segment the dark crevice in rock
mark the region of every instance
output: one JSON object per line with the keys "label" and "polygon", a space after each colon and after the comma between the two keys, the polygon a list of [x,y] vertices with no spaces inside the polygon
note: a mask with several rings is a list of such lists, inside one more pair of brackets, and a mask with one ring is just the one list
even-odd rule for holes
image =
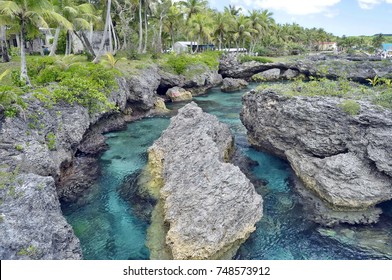
{"label": "dark crevice in rock", "polygon": [[160,84],[157,89],[157,94],[161,96],[165,96],[167,91],[174,86],[170,86],[165,84]]}
{"label": "dark crevice in rock", "polygon": [[326,155],[322,155],[314,153],[311,153],[311,156],[319,159],[325,159],[331,157],[337,156],[343,154],[348,154],[350,152],[348,148],[343,149],[345,150],[339,151],[338,151],[335,153],[330,154]]}

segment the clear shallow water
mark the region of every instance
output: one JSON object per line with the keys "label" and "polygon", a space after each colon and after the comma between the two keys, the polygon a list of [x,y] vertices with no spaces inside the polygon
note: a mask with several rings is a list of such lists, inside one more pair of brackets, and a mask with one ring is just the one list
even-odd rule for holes
{"label": "clear shallow water", "polygon": [[[203,110],[215,115],[222,121],[228,124],[235,136],[237,146],[248,156],[259,164],[254,168],[253,173],[256,177],[266,182],[266,186],[258,188],[258,192],[263,195],[264,203],[264,215],[262,219],[257,225],[257,229],[241,247],[237,253],[235,259],[365,259],[376,257],[359,251],[350,246],[346,246],[334,239],[321,236],[317,231],[317,225],[305,219],[301,206],[295,194],[290,186],[291,169],[287,162],[273,156],[252,149],[247,142],[246,131],[239,118],[239,113],[241,109],[241,97],[244,91],[233,93],[223,93],[218,89],[212,89],[207,96],[196,97],[195,100]],[[119,188],[127,176],[139,172],[147,162],[146,150],[169,124],[169,118],[153,117],[130,123],[126,131],[111,133],[106,135],[109,148],[103,155],[100,160],[102,175],[94,187],[91,193],[76,204],[63,206],[64,214],[80,239],[85,259],[149,259],[149,250],[145,247],[146,231],[149,223],[140,219],[135,211],[119,194]],[[388,203],[383,206],[391,221],[392,211],[392,206]],[[173,112],[185,104],[177,104],[170,105]]]}

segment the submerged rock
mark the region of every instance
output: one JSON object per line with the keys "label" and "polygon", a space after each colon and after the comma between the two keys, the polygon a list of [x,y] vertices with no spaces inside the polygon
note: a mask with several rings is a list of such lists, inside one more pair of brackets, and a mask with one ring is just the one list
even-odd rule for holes
{"label": "submerged rock", "polygon": [[[251,143],[258,148],[271,152],[288,160],[297,175],[308,189],[312,191],[325,202],[328,207],[336,211],[344,211],[348,212],[369,210],[369,217],[357,218],[352,220],[362,223],[373,222],[378,215],[379,211],[374,212],[374,206],[380,202],[390,200],[392,196],[392,179],[389,175],[392,163],[389,153],[392,139],[392,112],[382,109],[365,102],[360,102],[361,110],[358,115],[354,116],[349,115],[340,108],[341,99],[330,97],[290,97],[278,94],[269,90],[259,92],[253,91],[243,96],[243,108],[241,114],[241,119],[248,131],[248,136]],[[341,221],[347,222],[346,218]]]}
{"label": "submerged rock", "polygon": [[242,79],[238,79],[226,78],[223,81],[223,86],[222,84],[221,90],[224,92],[228,92],[237,91],[241,89],[245,88],[248,86],[248,82]]}
{"label": "submerged rock", "polygon": [[148,165],[145,173],[149,174],[149,180],[146,187],[160,200],[153,213],[152,224],[149,230],[149,239],[147,243],[150,248],[152,259],[212,259],[231,258],[241,243],[245,241],[251,232],[255,231],[255,225],[262,215],[262,198],[256,193],[253,185],[237,167],[227,162],[233,149],[233,138],[227,125],[220,123],[216,117],[205,113],[194,102],[180,109],[178,115],[172,118],[170,125],[148,151],[149,155]]}
{"label": "submerged rock", "polygon": [[383,259],[392,259],[392,236],[390,232],[382,228],[369,227],[359,228],[350,228],[336,227],[338,228],[332,229],[319,228],[318,231],[322,236],[330,238],[344,245],[361,251]]}

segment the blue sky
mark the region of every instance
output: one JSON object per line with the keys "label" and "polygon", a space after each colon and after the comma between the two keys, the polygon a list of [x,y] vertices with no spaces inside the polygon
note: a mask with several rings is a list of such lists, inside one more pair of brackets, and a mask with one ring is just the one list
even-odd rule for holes
{"label": "blue sky", "polygon": [[295,22],[305,27],[310,27],[323,28],[327,31],[339,36],[345,35],[349,36],[358,35],[373,35],[377,33],[392,34],[392,0],[209,0],[210,6],[222,11],[224,6],[233,5],[241,7],[246,11],[250,9],[267,9],[273,13],[273,16],[278,23],[291,23]]}

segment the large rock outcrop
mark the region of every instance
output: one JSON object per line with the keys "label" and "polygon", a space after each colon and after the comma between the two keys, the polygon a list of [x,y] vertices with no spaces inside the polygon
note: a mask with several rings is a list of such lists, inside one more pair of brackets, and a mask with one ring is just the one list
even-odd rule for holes
{"label": "large rock outcrop", "polygon": [[[239,246],[255,229],[255,225],[262,215],[262,198],[256,193],[253,185],[237,167],[227,162],[233,147],[233,138],[227,125],[220,123],[216,117],[205,113],[194,102],[180,109],[178,115],[172,118],[170,125],[148,151],[149,155],[149,162],[146,170],[150,177],[146,187],[160,200],[154,212],[150,229],[148,245],[151,252],[151,258],[196,259],[208,259],[231,258]],[[166,235],[157,237],[161,231],[165,231]],[[160,230],[156,230],[157,224],[161,224]]]}
{"label": "large rock outcrop", "polygon": [[[362,218],[354,217],[351,223],[357,222],[361,223],[374,222],[381,211],[375,211],[373,207],[383,201],[392,199],[392,159],[390,154],[392,138],[392,112],[375,106],[365,102],[358,101],[361,107],[359,115],[351,116],[344,112],[340,105],[342,100],[338,98],[326,97],[292,97],[281,95],[267,89],[260,92],[252,91],[243,96],[243,108],[241,114],[241,119],[248,131],[249,140],[254,146],[280,156],[288,160],[296,173],[306,187],[327,203],[328,207],[336,211],[362,211],[369,210],[370,219],[364,213]],[[350,222],[348,217],[344,217],[344,222]]]}
{"label": "large rock outcrop", "polygon": [[235,56],[229,55],[223,57],[220,62],[220,68],[219,72],[224,77],[248,79],[257,74],[273,69],[280,70],[282,74],[288,70],[292,70],[285,75],[280,75],[281,78],[291,79],[293,75],[303,74],[304,76],[323,77],[334,79],[341,77],[345,77],[354,81],[366,83],[368,78],[372,79],[376,76],[384,78],[392,78],[392,63],[388,60],[373,60],[368,58],[356,59],[350,59],[349,57],[341,56],[330,57],[322,56],[311,57],[303,59],[284,62],[265,63],[261,63],[253,61],[240,63]]}

